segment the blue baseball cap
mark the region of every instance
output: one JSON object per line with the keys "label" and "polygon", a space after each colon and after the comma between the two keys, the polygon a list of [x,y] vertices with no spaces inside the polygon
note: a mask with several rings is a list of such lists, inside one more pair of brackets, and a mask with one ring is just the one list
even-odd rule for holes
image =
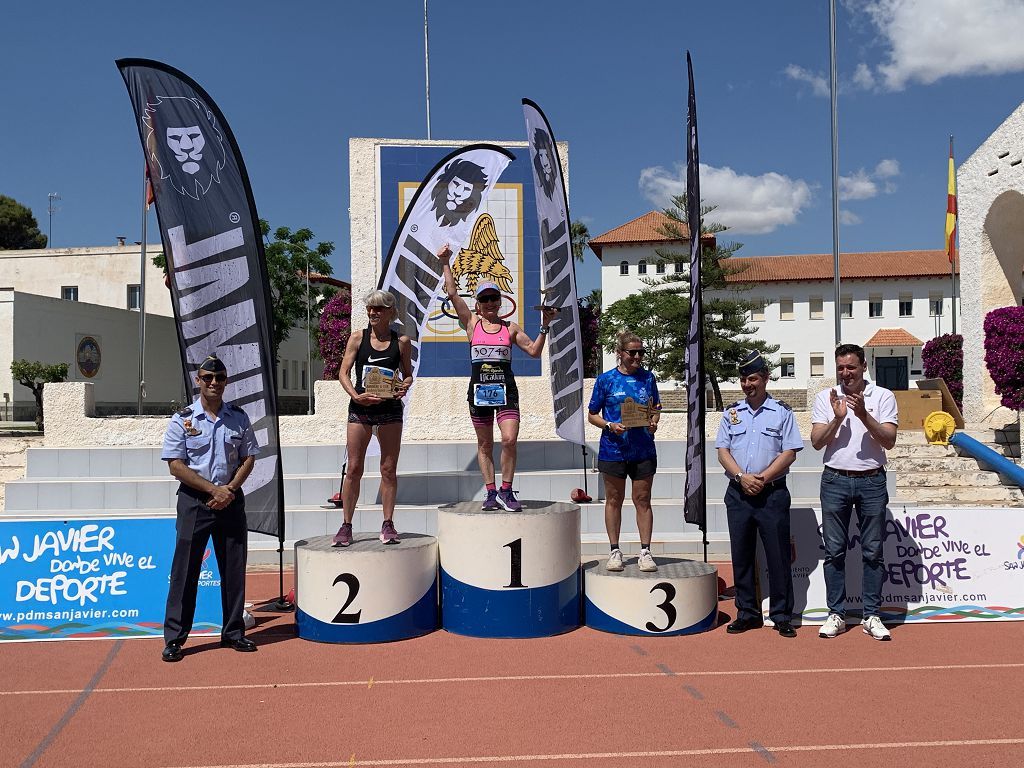
{"label": "blue baseball cap", "polygon": [[484,292],[492,291],[501,295],[501,290],[497,284],[493,282],[482,282],[477,285],[475,293],[477,297],[481,296]]}

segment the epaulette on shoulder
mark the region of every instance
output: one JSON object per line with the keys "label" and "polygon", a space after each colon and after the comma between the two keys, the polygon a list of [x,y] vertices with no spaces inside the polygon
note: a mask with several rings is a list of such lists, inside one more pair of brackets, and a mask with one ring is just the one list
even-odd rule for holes
{"label": "epaulette on shoulder", "polygon": [[176,412],[176,415],[184,417],[192,415],[192,407],[193,406],[189,405]]}
{"label": "epaulette on shoulder", "polygon": [[739,407],[741,405],[742,401],[736,401],[726,406],[725,406],[724,410],[727,410]]}
{"label": "epaulette on shoulder", "polygon": [[783,409],[792,411],[793,410],[791,406],[783,400],[777,398],[776,401]]}

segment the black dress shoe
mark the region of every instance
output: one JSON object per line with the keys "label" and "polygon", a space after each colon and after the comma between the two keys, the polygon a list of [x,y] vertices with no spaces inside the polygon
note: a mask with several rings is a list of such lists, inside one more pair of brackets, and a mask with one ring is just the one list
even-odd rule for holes
{"label": "black dress shoe", "polygon": [[161,657],[164,662],[177,662],[182,660],[183,656],[181,645],[179,642],[170,642],[165,645]]}
{"label": "black dress shoe", "polygon": [[794,638],[797,636],[797,632],[790,622],[777,622],[774,624],[774,628],[782,637],[789,638]]}
{"label": "black dress shoe", "polygon": [[257,651],[257,645],[252,641],[243,637],[236,639],[222,639],[220,643],[222,647],[229,647],[239,652],[253,652]]}
{"label": "black dress shoe", "polygon": [[763,626],[763,620],[756,618],[738,618],[727,626],[727,633],[732,634],[737,634],[745,632],[749,630],[758,629]]}

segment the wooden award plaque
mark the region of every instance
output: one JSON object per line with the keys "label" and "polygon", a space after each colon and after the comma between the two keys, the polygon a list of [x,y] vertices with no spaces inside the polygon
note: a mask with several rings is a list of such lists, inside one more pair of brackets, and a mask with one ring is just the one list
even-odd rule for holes
{"label": "wooden award plaque", "polygon": [[643,405],[638,404],[631,397],[626,397],[621,405],[620,412],[620,422],[627,428],[646,427],[650,426],[650,417],[654,410],[650,399]]}
{"label": "wooden award plaque", "polygon": [[395,391],[399,382],[396,372],[388,369],[371,366],[366,366],[363,370],[363,385],[366,393],[385,399],[391,399],[395,397]]}

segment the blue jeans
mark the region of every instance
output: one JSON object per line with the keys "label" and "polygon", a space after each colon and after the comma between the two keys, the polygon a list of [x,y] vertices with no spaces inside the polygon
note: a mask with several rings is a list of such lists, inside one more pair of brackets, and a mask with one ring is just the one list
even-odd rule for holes
{"label": "blue jeans", "polygon": [[866,477],[849,477],[838,474],[826,466],[823,470],[820,491],[825,551],[824,570],[827,603],[829,611],[845,618],[847,596],[845,574],[847,547],[847,535],[853,510],[856,509],[863,559],[862,603],[864,617],[878,615],[881,607],[881,590],[884,578],[883,534],[888,496],[885,471]]}

